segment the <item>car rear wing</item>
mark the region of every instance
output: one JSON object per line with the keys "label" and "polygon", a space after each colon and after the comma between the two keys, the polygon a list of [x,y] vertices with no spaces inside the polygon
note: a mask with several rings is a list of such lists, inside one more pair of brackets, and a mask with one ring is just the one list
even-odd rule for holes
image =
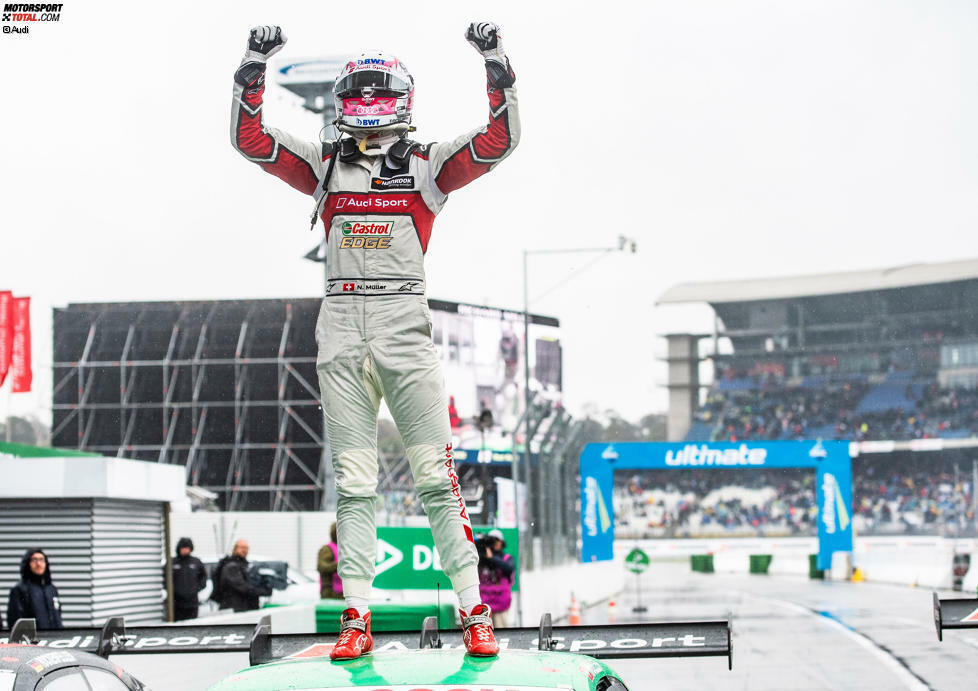
{"label": "car rear wing", "polygon": [[0,637],[0,643],[15,643],[85,651],[95,653],[106,658],[111,654],[148,653],[219,652],[248,652],[255,630],[252,624],[192,626],[140,626],[126,628],[123,617],[114,617],[107,620],[101,628],[69,628],[61,630],[37,630],[35,619],[21,619],[16,622],[6,638]]}
{"label": "car rear wing", "polygon": [[[55,631],[37,631],[33,619],[17,620],[7,639],[0,638],[0,643],[22,643],[93,652],[105,657],[117,654],[153,653],[248,652],[251,665],[288,658],[315,657],[329,654],[335,634],[272,634],[271,617],[265,615],[257,625],[222,625],[126,627],[122,617],[110,618],[102,628],[72,628]],[[732,669],[732,632],[730,620],[623,624],[592,626],[553,626],[550,614],[544,614],[538,628],[498,628],[495,633],[501,649],[538,650],[578,653],[601,659],[722,656],[728,659],[728,669]],[[461,631],[439,632],[436,617],[427,617],[420,631],[373,632],[374,652],[423,648],[463,648]]]}
{"label": "car rear wing", "polygon": [[938,594],[933,592],[934,617],[938,640],[943,641],[942,633],[944,629],[978,628],[978,599],[972,598],[940,599]]}
{"label": "car rear wing", "polygon": [[[588,626],[552,626],[550,615],[545,613],[538,628],[497,628],[495,634],[502,650],[546,650],[578,653],[602,659],[711,656],[723,656],[728,658],[728,669],[732,669],[732,632],[729,620]],[[250,650],[250,660],[252,665],[288,658],[315,657],[327,654],[331,648],[333,636],[310,634],[272,634],[270,623],[261,622],[256,629]],[[424,620],[420,637],[418,631],[396,632],[374,631],[374,652],[419,648],[464,648],[460,631],[438,632],[435,616]]]}

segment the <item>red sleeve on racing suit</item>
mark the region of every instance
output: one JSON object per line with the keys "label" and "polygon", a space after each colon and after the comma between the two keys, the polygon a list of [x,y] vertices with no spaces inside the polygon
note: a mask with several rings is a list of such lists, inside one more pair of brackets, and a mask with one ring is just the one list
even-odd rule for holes
{"label": "red sleeve on racing suit", "polygon": [[429,158],[431,162],[433,179],[438,189],[445,195],[462,187],[492,169],[500,161],[511,153],[519,142],[520,128],[515,87],[498,88],[487,82],[487,86],[490,108],[489,124],[452,141],[433,145]]}
{"label": "red sleeve on racing suit", "polygon": [[249,63],[241,66],[236,74],[231,117],[231,138],[233,146],[247,159],[256,163],[268,172],[280,178],[296,189],[307,194],[312,195],[323,172],[324,149],[321,144],[301,140],[287,133],[264,125],[263,118],[264,67],[256,63]]}

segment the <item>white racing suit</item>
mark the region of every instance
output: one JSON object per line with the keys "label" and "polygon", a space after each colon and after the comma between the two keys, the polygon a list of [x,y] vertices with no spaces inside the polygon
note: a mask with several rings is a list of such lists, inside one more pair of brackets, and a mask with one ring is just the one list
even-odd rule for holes
{"label": "white racing suit", "polygon": [[[515,90],[512,86],[488,87],[490,116],[488,124],[449,142],[410,147],[401,141],[400,158],[392,158],[396,145],[385,155],[364,156],[349,143],[304,141],[264,124],[262,111],[263,65],[243,65],[236,74],[231,117],[231,141],[241,154],[302,192],[316,196],[316,212],[324,222],[327,242],[328,285],[316,329],[318,349],[317,368],[338,493],[339,572],[346,596],[370,598],[376,553],[375,500],[378,480],[377,419],[381,396],[385,399],[404,442],[417,489],[429,519],[443,567],[457,593],[479,583],[472,530],[453,461],[447,399],[442,371],[431,337],[431,320],[425,295],[423,260],[435,219],[450,193],[494,168],[517,144],[520,131]],[[328,178],[325,196],[321,189],[324,176]]]}

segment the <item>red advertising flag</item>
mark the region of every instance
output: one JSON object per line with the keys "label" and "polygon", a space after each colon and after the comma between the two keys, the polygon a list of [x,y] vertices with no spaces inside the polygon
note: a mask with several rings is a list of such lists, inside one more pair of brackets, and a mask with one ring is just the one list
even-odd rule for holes
{"label": "red advertising flag", "polygon": [[11,291],[0,291],[0,387],[4,383],[11,363],[13,331],[13,297]]}
{"label": "red advertising flag", "polygon": [[30,328],[30,297],[13,298],[13,335],[11,369],[12,393],[30,392],[32,382]]}

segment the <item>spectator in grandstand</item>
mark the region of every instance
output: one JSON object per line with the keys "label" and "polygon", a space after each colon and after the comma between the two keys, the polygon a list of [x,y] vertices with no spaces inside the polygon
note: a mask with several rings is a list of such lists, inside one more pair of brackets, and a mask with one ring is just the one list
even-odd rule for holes
{"label": "spectator in grandstand", "polygon": [[324,599],[343,599],[343,593],[342,582],[338,574],[338,547],[336,522],[334,521],[330,528],[330,542],[322,546],[318,553],[317,564],[317,569],[320,575],[320,596]]}
{"label": "spectator in grandstand", "polygon": [[172,562],[174,611],[174,621],[197,618],[199,605],[198,593],[206,587],[207,581],[207,573],[202,561],[191,554],[194,548],[192,540],[187,537],[183,537],[178,540],[176,547],[176,556]]}
{"label": "spectator in grandstand", "polygon": [[63,629],[61,604],[58,592],[52,581],[50,567],[46,554],[40,549],[28,549],[22,558],[20,567],[21,581],[10,590],[7,613],[7,619],[11,627],[18,619],[33,618],[39,630],[50,630]]}
{"label": "spectator in grandstand", "polygon": [[219,587],[219,601],[221,609],[232,609],[236,612],[256,609],[260,608],[259,597],[271,595],[272,589],[268,587],[257,586],[249,581],[247,556],[249,552],[249,545],[246,540],[240,539],[235,542],[231,555],[220,561],[214,573],[215,588]]}
{"label": "spectator in grandstand", "polygon": [[493,626],[502,628],[508,626],[508,611],[511,605],[514,568],[513,557],[504,552],[505,542],[502,531],[493,528],[486,537],[478,539],[476,546],[480,556],[479,563],[480,595],[484,603],[491,607]]}

